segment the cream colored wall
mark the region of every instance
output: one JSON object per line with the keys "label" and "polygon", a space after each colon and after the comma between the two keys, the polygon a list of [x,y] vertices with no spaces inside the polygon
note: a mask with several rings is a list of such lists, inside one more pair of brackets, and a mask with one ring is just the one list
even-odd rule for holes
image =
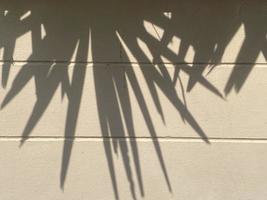
{"label": "cream colored wall", "polygon": [[66,200],[95,199],[176,199],[180,200],[266,199],[267,193],[267,142],[267,79],[267,40],[267,3],[263,0],[252,1],[238,0],[230,1],[208,0],[201,2],[191,0],[145,1],[116,0],[110,1],[28,1],[23,2],[11,1],[1,1],[0,38],[1,74],[0,105],[0,200],[29,199],[62,199]]}

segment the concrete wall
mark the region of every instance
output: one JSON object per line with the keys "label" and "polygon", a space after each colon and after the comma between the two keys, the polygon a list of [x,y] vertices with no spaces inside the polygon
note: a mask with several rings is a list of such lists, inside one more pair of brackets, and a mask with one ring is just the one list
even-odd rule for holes
{"label": "concrete wall", "polygon": [[1,79],[0,100],[0,200],[45,199],[83,200],[92,199],[148,199],[207,200],[266,199],[267,193],[267,62],[267,2],[263,0],[229,0],[224,1],[214,0],[195,1],[191,0],[167,0],[55,1],[1,1],[0,34]]}

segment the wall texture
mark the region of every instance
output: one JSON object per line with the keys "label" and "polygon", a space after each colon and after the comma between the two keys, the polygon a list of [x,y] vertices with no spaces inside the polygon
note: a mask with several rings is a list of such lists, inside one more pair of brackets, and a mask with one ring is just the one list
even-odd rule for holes
{"label": "wall texture", "polygon": [[267,193],[267,61],[267,2],[263,0],[206,0],[202,1],[190,0],[169,0],[51,1],[16,1],[10,0],[0,2],[0,56],[1,60],[0,119],[0,200],[52,199],[77,200],[144,199],[209,200],[266,199]]}

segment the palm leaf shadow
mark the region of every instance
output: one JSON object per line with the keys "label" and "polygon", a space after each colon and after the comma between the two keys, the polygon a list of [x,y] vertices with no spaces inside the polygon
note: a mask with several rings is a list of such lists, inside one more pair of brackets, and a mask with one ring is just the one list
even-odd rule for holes
{"label": "palm leaf shadow", "polygon": [[[14,21],[14,27],[19,27],[10,35],[5,35],[0,42],[0,47],[4,47],[4,64],[2,70],[2,86],[6,87],[9,82],[9,75],[15,48],[16,39],[27,32],[32,31],[33,54],[26,60],[30,62],[22,66],[12,83],[11,87],[1,103],[1,108],[4,109],[23,89],[34,78],[36,89],[36,101],[31,114],[22,133],[21,145],[30,137],[33,130],[43,116],[58,88],[62,88],[62,96],[66,95],[68,102],[67,113],[65,123],[63,151],[60,176],[60,188],[64,189],[74,142],[86,76],[88,56],[88,51],[93,50],[93,62],[99,58],[102,53],[108,51],[105,46],[101,50],[97,45],[103,41],[96,36],[101,33],[110,35],[110,44],[119,44],[122,62],[128,63],[119,67],[108,66],[104,62],[102,67],[94,63],[93,68],[93,74],[98,115],[103,142],[104,149],[115,198],[119,200],[119,191],[116,170],[114,163],[114,154],[122,156],[123,165],[133,199],[137,199],[137,191],[134,174],[135,174],[140,195],[145,197],[145,187],[142,174],[139,149],[133,116],[132,101],[130,97],[130,87],[134,95],[151,138],[168,190],[172,193],[172,187],[156,130],[144,93],[126,51],[126,47],[136,59],[156,109],[162,120],[165,124],[164,110],[161,105],[159,92],[163,94],[174,107],[184,121],[209,145],[209,140],[207,135],[196,120],[186,104],[185,98],[186,94],[183,90],[183,100],[179,98],[175,86],[178,78],[183,89],[179,76],[181,71],[188,75],[189,79],[187,86],[187,92],[191,91],[195,85],[199,84],[218,97],[224,99],[223,95],[202,73],[209,66],[196,62],[201,59],[205,64],[213,60],[216,64],[221,59],[226,47],[236,32],[240,24],[244,24],[246,36],[236,61],[238,63],[233,69],[224,91],[226,96],[234,87],[238,93],[246,80],[260,51],[267,58],[266,26],[260,26],[266,23],[266,16],[250,18],[238,18],[231,26],[227,25],[229,17],[222,23],[215,26],[220,30],[228,30],[221,33],[221,38],[207,36],[203,33],[198,37],[191,33],[187,35],[189,30],[185,22],[189,20],[194,25],[204,24],[207,30],[214,24],[206,17],[189,19],[191,14],[177,4],[176,7],[170,9],[173,13],[173,18],[169,19],[162,14],[162,10],[156,10],[157,16],[152,15],[140,14],[131,20],[131,29],[125,28],[123,23],[124,15],[117,21],[102,27],[96,20],[84,19],[85,15],[81,9],[81,15],[76,18],[65,13],[59,13],[57,18],[66,20],[66,24],[62,24],[63,28],[73,23],[73,30],[66,29],[67,36],[63,37],[55,23],[49,23],[52,18],[48,16],[41,16],[46,12],[39,8],[34,11],[35,14],[21,21],[19,17],[25,13],[24,9],[12,15],[12,11],[6,15],[2,14],[2,24],[5,28],[10,21]],[[47,55],[46,47],[53,54],[56,46],[53,42],[59,40],[64,44],[60,49],[65,55],[59,60],[56,55],[52,55],[53,60],[44,60],[45,66],[39,67],[32,63],[41,55]],[[162,37],[154,38],[145,30],[143,24],[144,19],[165,30]],[[194,47],[196,54],[193,61],[193,68],[185,61],[185,57],[190,45]],[[182,39],[178,52],[171,51],[168,46],[174,36]],[[175,67],[174,78],[171,77],[163,61],[162,56],[168,59]],[[147,46],[153,58],[152,62],[137,43],[137,39],[142,40]],[[71,60],[71,56],[75,51],[75,44],[78,49],[74,61],[72,77],[68,76],[68,65]],[[45,38],[41,38],[40,25],[43,25],[48,30]],[[249,65],[246,69],[241,64],[245,56]],[[89,26],[95,33],[89,42]],[[86,28],[79,29],[77,24],[79,24]],[[92,50],[88,45],[92,41]],[[233,12],[237,9],[233,6]],[[133,168],[131,164],[131,158],[133,162]],[[125,3],[120,6],[124,8]],[[219,47],[214,50],[215,45]],[[187,17],[184,22],[183,17]]]}

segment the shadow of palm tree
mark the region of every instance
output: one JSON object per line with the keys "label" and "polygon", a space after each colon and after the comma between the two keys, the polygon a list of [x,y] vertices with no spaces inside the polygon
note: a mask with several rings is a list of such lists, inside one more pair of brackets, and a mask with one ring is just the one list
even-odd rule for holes
{"label": "shadow of palm tree", "polygon": [[[68,98],[68,105],[65,123],[64,142],[60,180],[60,185],[63,190],[66,178],[76,130],[88,61],[93,63],[93,70],[98,116],[102,134],[104,148],[114,191],[115,198],[119,200],[119,190],[116,179],[116,172],[112,153],[121,154],[132,197],[136,199],[136,189],[133,174],[137,176],[137,183],[141,196],[145,196],[136,132],[133,117],[129,87],[132,90],[151,138],[168,190],[172,192],[171,182],[166,167],[155,127],[143,92],[132,65],[138,64],[156,108],[164,123],[165,118],[158,93],[160,91],[176,109],[183,121],[189,125],[205,142],[209,144],[208,136],[198,123],[188,108],[185,99],[186,95],[182,84],[183,100],[178,95],[175,87],[181,71],[188,75],[187,93],[191,91],[195,84],[199,84],[218,97],[224,99],[223,94],[202,74],[206,68],[220,63],[225,49],[240,26],[244,24],[246,32],[244,43],[235,62],[240,63],[246,58],[251,67],[241,69],[245,72],[240,74],[238,63],[234,68],[225,89],[226,96],[234,86],[238,92],[244,83],[259,52],[263,52],[266,60],[266,31],[264,10],[252,10],[253,14],[243,17],[236,16],[240,11],[241,0],[229,2],[209,1],[204,5],[195,6],[193,1],[153,1],[140,2],[126,1],[94,2],[67,2],[56,8],[51,2],[27,2],[21,7],[10,2],[3,4],[8,8],[1,13],[0,23],[2,27],[0,45],[3,49],[2,86],[6,87],[14,55],[16,39],[26,33],[31,31],[32,53],[26,60],[26,64],[21,67],[1,105],[2,109],[8,105],[23,89],[31,79],[35,79],[36,101],[31,114],[22,133],[22,144],[29,137],[48,107],[57,89],[61,88],[63,98]],[[160,28],[165,32],[155,37],[144,28],[144,20]],[[180,38],[181,43],[176,53],[168,48],[174,37]],[[171,77],[162,57],[167,58],[175,67],[174,77]],[[192,63],[187,63],[185,58],[190,46],[194,49],[195,53]],[[149,52],[152,56],[152,60],[140,45],[138,41],[145,43]],[[73,64],[73,74],[69,75],[69,64]],[[31,11],[30,15],[25,18],[21,19],[27,11]],[[164,14],[165,11],[171,13],[171,17]],[[134,169],[129,162],[133,159]],[[128,52],[137,62],[134,63]],[[45,36],[43,36],[42,26],[45,30]],[[114,67],[109,63],[119,65]]]}

